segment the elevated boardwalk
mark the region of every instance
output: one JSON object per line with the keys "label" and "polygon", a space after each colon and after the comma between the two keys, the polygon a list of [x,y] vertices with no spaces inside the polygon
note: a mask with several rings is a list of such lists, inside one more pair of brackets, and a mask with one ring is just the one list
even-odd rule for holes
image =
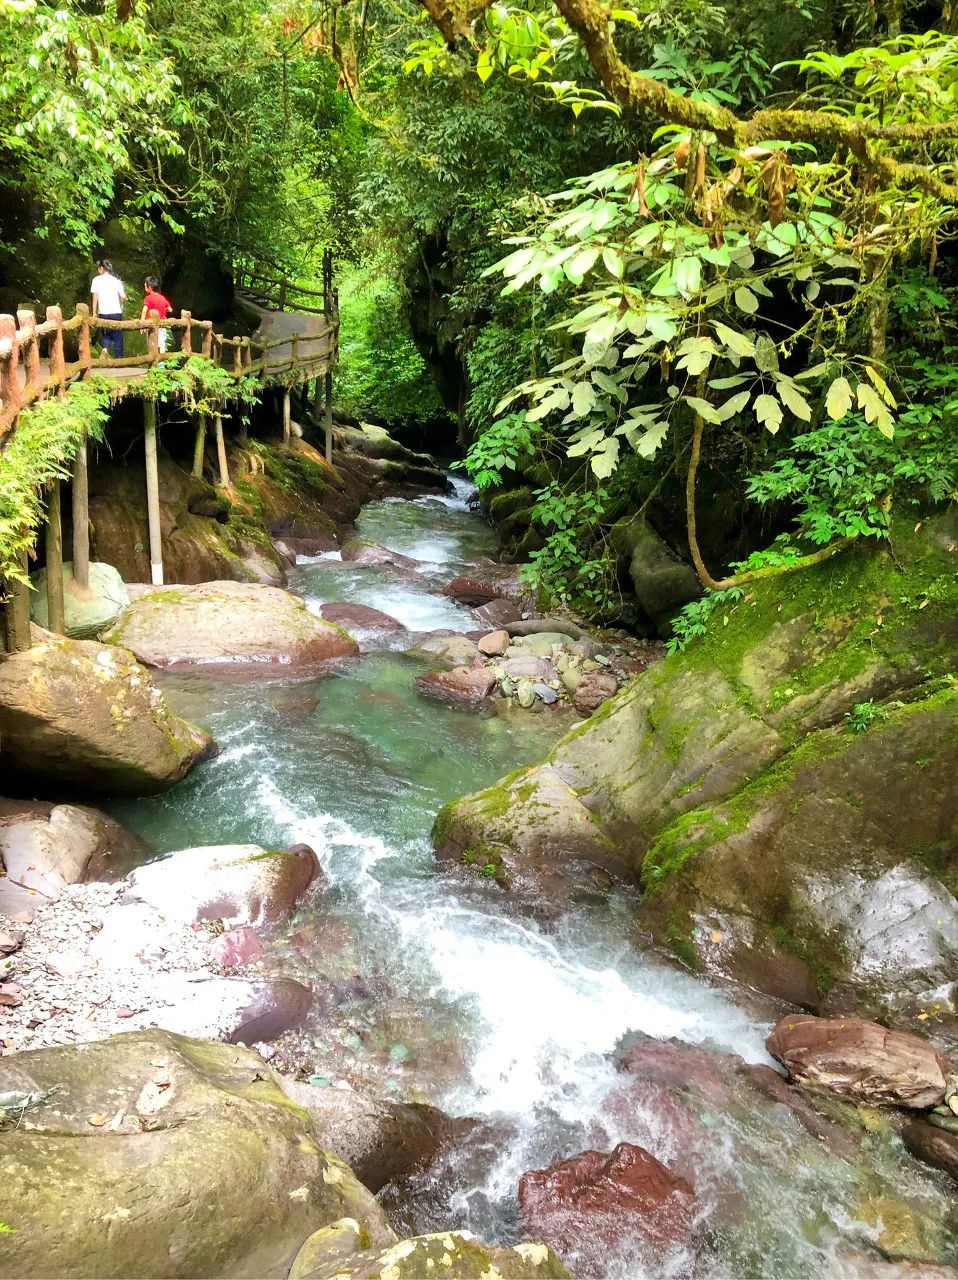
{"label": "elevated boardwalk", "polygon": [[[84,304],[67,320],[59,306],[49,306],[41,323],[31,310],[0,316],[0,468],[22,412],[34,403],[63,395],[71,384],[93,376],[109,380],[113,397],[144,395],[148,374],[159,365],[177,365],[196,355],[211,360],[236,380],[254,378],[264,387],[282,387],[282,422],[284,442],[291,438],[290,387],[315,379],[314,403],[325,419],[327,460],[332,458],[332,372],[338,356],[339,316],[329,254],[325,255],[323,290],[313,290],[245,271],[238,273],[237,305],[257,327],[252,337],[230,337],[216,331],[212,320],[198,319],[184,310],[178,318],[108,321],[93,316]],[[146,394],[143,398],[146,495],[153,583],[164,583],[158,488],[156,405]],[[57,458],[64,463],[72,461],[73,573],[76,586],[86,590],[89,582],[89,519],[86,446],[81,445],[73,459]],[[46,550],[50,629],[63,632],[62,538],[60,516],[60,481],[50,483],[46,495]],[[20,575],[5,582],[7,649],[21,649],[30,644],[30,612],[27,552],[20,556]],[[146,352],[115,358],[93,353],[107,330],[141,334],[145,339]],[[230,487],[221,411],[212,414],[219,486]],[[201,475],[206,441],[207,417],[197,415],[194,474]],[[172,350],[159,351],[159,329],[167,329]],[[221,409],[225,412],[231,398],[226,395]]]}

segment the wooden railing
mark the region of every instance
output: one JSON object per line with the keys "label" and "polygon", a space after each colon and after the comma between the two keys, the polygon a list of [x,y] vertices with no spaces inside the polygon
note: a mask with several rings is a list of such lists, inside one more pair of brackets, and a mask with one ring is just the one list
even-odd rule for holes
{"label": "wooden railing", "polygon": [[[155,314],[152,318],[111,321],[92,316],[88,306],[80,304],[74,316],[65,320],[59,306],[47,307],[45,321],[38,323],[32,311],[18,311],[16,316],[0,314],[0,441],[7,435],[23,408],[48,395],[61,392],[69,383],[92,374],[120,369],[145,372],[161,362],[181,361],[196,353],[211,359],[237,377],[246,374],[258,375],[262,381],[281,380],[283,374],[299,373],[304,380],[332,369],[338,349],[338,313],[327,314],[327,326],[318,332],[302,332],[255,344],[249,337],[230,337],[214,332],[212,321],[194,319],[189,312],[161,321]],[[93,356],[94,336],[105,331],[138,332],[146,335],[146,353],[115,357]],[[159,346],[159,329],[181,335],[178,350],[162,352]],[[136,372],[127,380],[136,383]],[[279,348],[289,348],[279,356]]]}
{"label": "wooden railing", "polygon": [[252,301],[269,310],[325,315],[329,318],[338,312],[338,297],[332,282],[332,257],[329,250],[324,253],[322,289],[304,285],[278,274],[266,274],[257,262],[241,259],[233,263],[234,287]]}

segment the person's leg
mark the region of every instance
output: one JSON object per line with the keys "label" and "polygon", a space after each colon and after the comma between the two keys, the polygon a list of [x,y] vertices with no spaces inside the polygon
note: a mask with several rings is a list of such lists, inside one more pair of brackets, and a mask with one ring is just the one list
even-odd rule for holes
{"label": "person's leg", "polygon": [[[101,333],[103,350],[107,356],[118,358],[123,356],[122,332],[112,328],[102,328]],[[103,314],[100,319],[108,323],[121,319],[119,314]]]}

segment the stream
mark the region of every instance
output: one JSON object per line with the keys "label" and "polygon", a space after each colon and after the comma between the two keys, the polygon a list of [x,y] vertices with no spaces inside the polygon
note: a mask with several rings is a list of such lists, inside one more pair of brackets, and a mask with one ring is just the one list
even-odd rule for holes
{"label": "stream", "polygon": [[[414,676],[431,668],[400,651],[408,634],[320,676],[164,675],[159,681],[174,709],[211,729],[223,750],[164,796],[114,804],[110,811],[160,853],[193,845],[246,841],[277,848],[305,840],[318,852],[328,883],[313,889],[269,957],[276,970],[315,984],[320,994],[312,1024],[276,1052],[281,1070],[288,1054],[325,1087],[366,1087],[381,1095],[427,1101],[456,1116],[479,1117],[485,1125],[404,1197],[398,1211],[404,1230],[467,1228],[486,1241],[524,1239],[515,1193],[521,1174],[592,1147],[607,1151],[622,1139],[640,1143],[668,1165],[681,1156],[694,1165],[698,1210],[697,1253],[625,1239],[592,1242],[567,1261],[578,1277],[828,1276],[861,1274],[861,1252],[880,1239],[887,1256],[889,1221],[903,1234],[935,1230],[949,1207],[937,1184],[905,1156],[896,1137],[875,1127],[858,1161],[842,1160],[800,1126],[789,1108],[766,1098],[704,1106],[690,1139],[648,1095],[624,1102],[623,1077],[609,1057],[624,1036],[636,1032],[769,1064],[763,1042],[770,1026],[732,998],[635,945],[629,892],[581,906],[553,927],[508,912],[499,887],[481,876],[437,872],[428,836],[439,806],[542,757],[573,722],[567,711],[513,712],[487,718],[425,700],[415,692]],[[444,582],[496,548],[492,531],[469,507],[467,487],[457,481],[451,498],[389,499],[367,505],[358,522],[360,535],[423,562],[414,574],[342,563],[334,552],[298,565],[290,585],[314,608],[331,599],[371,605],[396,617],[413,631],[475,628],[471,611],[435,593]]]}

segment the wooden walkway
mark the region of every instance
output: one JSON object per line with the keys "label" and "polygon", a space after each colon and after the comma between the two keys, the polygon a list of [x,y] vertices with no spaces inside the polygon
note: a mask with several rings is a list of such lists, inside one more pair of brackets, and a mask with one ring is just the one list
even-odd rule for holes
{"label": "wooden walkway", "polygon": [[[150,371],[160,365],[180,364],[196,354],[213,361],[236,379],[254,377],[264,386],[282,387],[282,430],[285,443],[291,439],[290,387],[315,379],[314,404],[317,417],[322,407],[328,460],[332,461],[332,373],[338,355],[339,317],[329,254],[324,261],[324,289],[319,291],[239,272],[237,302],[259,322],[253,337],[230,337],[215,331],[213,322],[182,312],[178,318],[108,321],[92,316],[87,305],[78,306],[73,317],[65,319],[59,306],[48,306],[42,323],[31,310],[0,316],[0,466],[23,409],[47,398],[63,395],[70,384],[96,375],[115,383],[115,396],[136,395]],[[146,499],[153,584],[164,583],[158,485],[156,406],[150,398],[143,397]],[[47,492],[46,556],[49,629],[64,632],[63,562],[60,481],[53,481]],[[72,572],[75,585],[85,591],[89,583],[89,520],[86,446],[81,446],[73,460],[72,481],[73,541]],[[10,651],[30,645],[30,591],[21,581],[6,582],[6,642]],[[144,334],[146,353],[107,359],[93,350],[106,330]],[[212,414],[219,485],[230,488],[221,412]],[[194,474],[202,475],[207,433],[206,416],[197,415]],[[176,350],[159,351],[159,329],[164,328]],[[25,575],[29,564],[24,552],[20,567]]]}

